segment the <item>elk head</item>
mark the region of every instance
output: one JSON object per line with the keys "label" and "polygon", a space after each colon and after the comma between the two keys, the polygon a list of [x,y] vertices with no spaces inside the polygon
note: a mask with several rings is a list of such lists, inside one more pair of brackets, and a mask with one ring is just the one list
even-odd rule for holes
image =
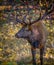
{"label": "elk head", "polygon": [[25,15],[23,21],[22,21],[18,19],[17,20],[18,22],[22,24],[22,28],[16,33],[15,37],[20,38],[26,38],[27,39],[31,32],[29,29],[29,24],[24,21],[26,17]]}
{"label": "elk head", "polygon": [[16,34],[15,36],[18,38],[23,38],[27,39],[28,37],[31,33],[31,32],[28,27],[27,25],[24,25]]}

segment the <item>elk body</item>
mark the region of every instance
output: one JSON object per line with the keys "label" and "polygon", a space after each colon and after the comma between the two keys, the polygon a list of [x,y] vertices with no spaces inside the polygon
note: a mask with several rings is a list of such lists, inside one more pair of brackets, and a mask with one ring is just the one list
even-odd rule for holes
{"label": "elk body", "polygon": [[18,31],[15,36],[18,38],[23,38],[27,40],[28,40],[29,44],[30,42],[31,47],[32,59],[33,65],[36,65],[36,57],[35,59],[36,55],[36,48],[39,48],[40,50],[40,61],[41,65],[43,65],[43,57],[44,49],[46,38],[46,32],[44,27],[44,23],[43,25],[42,21],[38,21],[40,22],[35,22],[34,24],[28,25],[24,25],[21,30]]}

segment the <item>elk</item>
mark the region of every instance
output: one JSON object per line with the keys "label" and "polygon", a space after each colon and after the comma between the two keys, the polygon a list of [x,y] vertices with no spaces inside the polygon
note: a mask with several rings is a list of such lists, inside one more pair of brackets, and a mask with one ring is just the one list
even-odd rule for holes
{"label": "elk", "polygon": [[21,24],[23,25],[22,29],[17,32],[15,36],[18,38],[23,38],[27,40],[28,40],[29,44],[30,42],[31,47],[32,59],[33,65],[36,65],[36,60],[35,55],[36,57],[35,51],[36,53],[36,48],[39,48],[40,50],[40,57],[41,65],[43,65],[43,57],[44,49],[46,38],[46,32],[44,27],[44,23],[43,25],[42,21],[40,21],[33,24],[29,25],[27,24],[28,25],[25,24]]}
{"label": "elk", "polygon": [[[43,15],[43,16],[40,17],[35,21],[28,23],[27,23],[23,20],[24,21],[20,21],[18,18],[18,22],[22,24],[23,27],[15,34],[16,38],[23,38],[27,40],[30,44],[31,46],[32,60],[33,65],[36,65],[36,57],[35,59],[36,55],[36,50],[37,48],[40,49],[40,65],[43,65],[43,57],[44,49],[46,41],[47,33],[44,25],[42,21],[45,17],[49,15],[53,10],[52,10],[48,12],[45,12]],[[48,19],[47,17],[46,19]],[[24,19],[25,19],[25,18],[24,17]],[[49,19],[50,19],[50,18],[49,17]]]}

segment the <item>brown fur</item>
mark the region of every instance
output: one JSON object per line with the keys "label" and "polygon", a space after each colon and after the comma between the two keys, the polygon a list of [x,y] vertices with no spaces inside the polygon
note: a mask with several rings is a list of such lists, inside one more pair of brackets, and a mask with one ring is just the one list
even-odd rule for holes
{"label": "brown fur", "polygon": [[46,40],[47,34],[46,30],[42,21],[38,21],[40,22],[37,22],[33,24],[30,26],[29,27],[30,30],[32,31],[32,30],[37,28],[38,31],[39,29],[40,37],[43,37],[40,39],[40,43],[39,48],[40,48],[44,47]]}

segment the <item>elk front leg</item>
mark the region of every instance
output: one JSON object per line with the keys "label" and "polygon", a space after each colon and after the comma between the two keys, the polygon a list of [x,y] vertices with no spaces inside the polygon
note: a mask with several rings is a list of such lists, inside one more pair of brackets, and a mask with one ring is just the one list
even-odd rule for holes
{"label": "elk front leg", "polygon": [[40,51],[40,65],[43,65],[43,58],[44,48],[41,48]]}
{"label": "elk front leg", "polygon": [[31,47],[32,57],[32,61],[33,65],[36,65],[36,49],[33,47]]}

